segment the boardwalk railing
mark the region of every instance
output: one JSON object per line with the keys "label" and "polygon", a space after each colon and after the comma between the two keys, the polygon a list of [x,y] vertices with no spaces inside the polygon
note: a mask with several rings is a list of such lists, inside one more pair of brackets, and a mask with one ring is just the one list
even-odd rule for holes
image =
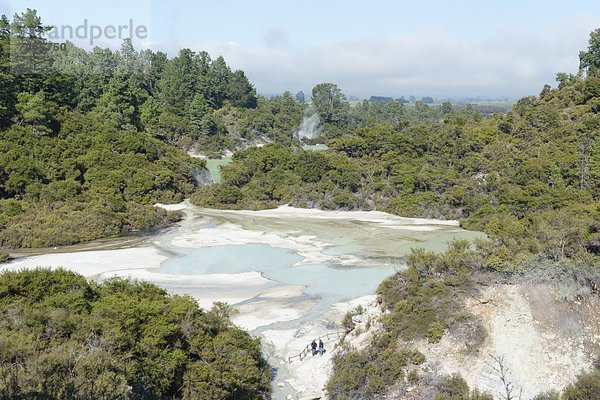
{"label": "boardwalk railing", "polygon": [[[298,358],[301,361],[306,357],[311,350],[311,346],[309,343],[299,354],[292,356],[288,357],[288,362],[291,363],[294,359]],[[319,339],[316,340],[322,340],[326,341],[330,340],[331,337],[340,338],[344,335],[345,331],[339,331],[335,332],[331,332],[317,338]]]}

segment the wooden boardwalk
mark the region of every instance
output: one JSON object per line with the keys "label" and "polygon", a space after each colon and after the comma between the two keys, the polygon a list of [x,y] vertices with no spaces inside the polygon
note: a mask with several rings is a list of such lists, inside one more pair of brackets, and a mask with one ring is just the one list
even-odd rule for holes
{"label": "wooden boardwalk", "polygon": [[[301,361],[308,355],[311,349],[311,347],[310,342],[299,354],[292,356],[288,357],[288,362],[290,363],[296,358]],[[338,331],[336,332],[331,332],[319,337],[315,340],[322,340],[326,341],[331,340],[329,339],[333,337],[337,338],[341,338],[345,333],[344,331]]]}

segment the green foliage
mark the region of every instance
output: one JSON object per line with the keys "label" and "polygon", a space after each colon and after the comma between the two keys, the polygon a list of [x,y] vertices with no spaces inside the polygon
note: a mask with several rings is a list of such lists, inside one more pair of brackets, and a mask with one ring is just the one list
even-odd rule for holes
{"label": "green foliage", "polygon": [[239,135],[238,125],[242,124],[243,114],[235,117],[232,126],[225,126],[218,115],[221,110],[227,111],[232,107],[238,107],[242,109],[251,109],[257,106],[256,91],[242,71],[231,72],[222,56],[213,61],[207,52],[195,53],[188,49],[182,49],[174,59],[160,61],[161,72],[157,75],[156,91],[152,105],[152,115],[148,109],[143,116],[147,124],[153,127],[154,133],[175,143],[189,147],[198,145],[207,150],[221,150],[226,146],[233,147],[233,143],[226,143],[227,135]]}
{"label": "green foliage", "polygon": [[114,235],[133,230],[145,230],[166,225],[169,221],[165,211],[152,206],[157,201],[178,202],[196,186],[195,174],[203,167],[203,163],[188,157],[185,153],[143,133],[134,130],[120,131],[100,121],[92,114],[70,113],[61,118],[61,128],[57,137],[39,136],[34,127],[12,127],[0,133],[1,143],[0,170],[7,174],[0,181],[0,219],[0,243],[6,247],[32,247],[62,245]]}
{"label": "green foliage", "polygon": [[321,120],[324,126],[324,133],[326,137],[335,137],[340,135],[341,131],[346,125],[349,119],[349,105],[346,100],[345,96],[339,88],[334,83],[322,83],[315,86],[312,90],[312,101]]}
{"label": "green foliage", "polygon": [[418,373],[416,370],[412,369],[413,370],[410,370],[407,376],[407,378],[408,382],[413,383],[413,384],[417,382],[418,382],[419,378]]}
{"label": "green foliage", "polygon": [[249,108],[255,108],[257,105],[256,90],[250,83],[243,71],[237,70],[229,76],[227,91],[231,104],[236,107]]}
{"label": "green foliage", "polygon": [[440,341],[444,334],[446,328],[444,324],[443,324],[439,321],[434,321],[429,325],[428,330],[428,338],[429,342],[434,343],[436,343]]}
{"label": "green foliage", "polygon": [[355,326],[355,324],[352,319],[355,315],[356,316],[363,314],[364,312],[362,305],[358,306],[352,310],[348,311],[345,315],[342,321],[342,327],[346,330],[344,331],[349,332],[353,330]]}
{"label": "green foliage", "polygon": [[290,92],[285,92],[280,96],[275,96],[268,99],[262,98],[258,98],[257,108],[247,110],[246,116],[240,118],[239,125],[239,129],[244,137],[250,138],[255,137],[268,140],[285,145],[291,145],[294,141],[294,134],[302,122],[303,110],[303,106],[293,98]]}
{"label": "green foliage", "polygon": [[471,392],[465,380],[460,374],[456,374],[444,377],[437,385],[437,391],[435,399],[438,400],[494,400],[491,395],[486,393],[482,394],[475,390]]}
{"label": "green foliage", "polygon": [[561,393],[555,390],[548,391],[537,395],[533,400],[590,400],[600,398],[600,358],[594,363],[594,367],[592,371],[581,373],[574,382],[568,385]]}
{"label": "green foliage", "polygon": [[[229,145],[223,137],[229,133],[215,109],[230,104],[239,107],[255,107],[255,90],[241,71],[232,72],[221,57],[212,62],[207,54],[182,50],[178,56],[169,60],[165,54],[148,51],[136,52],[128,39],[119,51],[96,48],[89,53],[67,42],[65,51],[56,52],[44,37],[49,28],[42,23],[35,10],[15,15],[12,22],[5,17],[0,18],[0,81],[4,90],[0,97],[0,247],[21,247],[63,245],[134,231],[154,229],[169,223],[176,217],[152,206],[156,202],[179,202],[195,189],[197,176],[204,167],[204,161],[191,158],[171,144],[205,142],[209,148]],[[33,48],[44,51],[28,54]]]}
{"label": "green foliage", "polygon": [[596,369],[593,371],[588,373],[584,373],[578,376],[577,380],[566,388],[565,389],[562,395],[562,400],[587,400],[598,399],[600,396],[600,369]]}
{"label": "green foliage", "polygon": [[560,400],[561,398],[560,393],[557,393],[559,392],[552,390],[554,391],[550,391],[536,395],[533,400]]}
{"label": "green foliage", "polygon": [[77,399],[102,398],[110,399],[131,398],[160,399],[264,399],[270,392],[269,367],[261,356],[259,342],[243,331],[232,327],[226,306],[217,304],[213,310],[203,311],[190,297],[167,296],[165,291],[151,284],[131,282],[116,277],[98,285],[89,283],[82,276],[63,270],[39,269],[19,272],[6,272],[0,275],[0,313],[4,322],[0,328],[2,343],[0,351],[0,398]]}
{"label": "green foliage", "polygon": [[408,350],[399,350],[371,347],[364,350],[347,350],[334,355],[333,360],[335,373],[329,379],[326,386],[327,393],[332,400],[364,398],[372,398],[376,395],[384,392],[387,387],[396,383],[403,382],[409,367],[418,364],[418,358],[423,356],[419,353]]}
{"label": "green foliage", "polygon": [[220,208],[246,208],[253,209],[274,207],[277,203],[303,207],[311,205],[327,209],[356,209],[366,205],[360,193],[356,192],[359,173],[358,167],[346,162],[345,157],[325,152],[315,152],[289,148],[279,145],[266,145],[261,148],[251,148],[235,153],[232,163],[222,167],[222,183],[208,187],[204,187],[190,199],[194,204]]}
{"label": "green foliage", "polygon": [[470,397],[470,391],[468,385],[464,379],[458,374],[454,374],[447,377],[438,383],[437,388],[436,400],[468,400]]}
{"label": "green foliage", "polygon": [[[411,341],[426,339],[430,342],[439,342],[447,329],[463,332],[461,339],[474,351],[485,340],[485,330],[481,328],[476,318],[463,310],[463,298],[473,291],[468,276],[472,276],[485,268],[478,250],[471,249],[468,241],[456,240],[448,244],[448,250],[440,254],[421,249],[413,250],[407,257],[408,269],[398,273],[382,282],[376,292],[385,312],[380,320],[382,328],[366,349],[359,351],[349,351],[334,358],[333,374],[329,381],[327,388],[332,398],[372,398],[374,394],[383,393],[392,385],[405,383],[402,378],[407,370],[402,368],[411,364],[416,366],[425,363],[424,354],[411,350]],[[461,376],[452,376],[443,380],[438,387],[437,399],[490,400],[491,396],[475,391],[471,392]],[[395,374],[384,368],[388,359],[393,354],[403,371]],[[352,328],[351,319],[359,310],[355,310],[344,318],[345,327]],[[419,379],[413,369],[408,374],[408,381],[413,383]],[[378,380],[371,378],[370,372],[380,374],[383,378]]]}
{"label": "green foliage", "polygon": [[[221,186],[235,185],[242,192],[235,208],[261,208],[279,204],[328,209],[377,209],[409,217],[460,219],[463,227],[488,233],[491,241],[486,261],[490,269],[512,272],[534,259],[548,259],[559,262],[584,258],[593,253],[595,237],[591,234],[593,222],[599,219],[600,183],[600,146],[595,133],[600,126],[596,108],[600,103],[595,76],[590,75],[583,79],[565,80],[559,89],[546,89],[541,97],[522,98],[507,115],[494,114],[484,119],[472,107],[457,111],[446,107],[437,109],[424,104],[406,107],[401,104],[364,102],[346,110],[343,96],[334,84],[321,84],[313,97],[323,121],[334,120],[340,129],[355,129],[352,133],[329,140],[329,150],[315,154],[289,148],[285,163],[274,169],[264,170],[253,168],[243,156],[227,167],[229,179],[222,181]],[[275,157],[273,148],[266,146],[252,154],[254,159]],[[332,119],[331,115],[343,111],[347,119]]]}
{"label": "green foliage", "polygon": [[98,99],[95,111],[99,113],[104,120],[108,121],[116,127],[125,127],[130,126],[140,127],[140,109],[144,100],[145,94],[139,86],[134,76],[123,73],[115,73],[110,80],[104,89],[103,95]]}
{"label": "green foliage", "polygon": [[24,122],[31,125],[38,132],[42,134],[49,134],[58,131],[57,121],[55,118],[58,108],[56,104],[48,99],[44,91],[41,91],[35,94],[25,93],[19,93],[17,96],[17,102],[15,106],[16,110],[21,114]]}
{"label": "green foliage", "polygon": [[[440,254],[420,249],[414,249],[407,257],[408,269],[384,280],[380,285],[377,291],[384,308],[390,312],[381,319],[386,329],[406,341],[423,338],[427,338],[429,342],[439,342],[448,327],[454,328],[471,321],[472,317],[463,314],[461,310],[460,299],[456,292],[469,292],[470,288],[468,277],[478,272],[482,262],[477,251],[469,249],[468,242],[458,240],[450,243],[446,252]],[[475,336],[464,339],[475,347],[482,339]]]}
{"label": "green foliage", "polygon": [[600,68],[600,29],[597,29],[590,33],[588,51],[581,51],[579,55],[580,61],[580,71],[584,71],[595,72]]}

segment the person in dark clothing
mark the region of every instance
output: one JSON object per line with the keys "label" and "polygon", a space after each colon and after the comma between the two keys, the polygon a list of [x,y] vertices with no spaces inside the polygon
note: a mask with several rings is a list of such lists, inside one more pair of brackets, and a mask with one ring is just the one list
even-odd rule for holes
{"label": "person in dark clothing", "polygon": [[315,340],[313,340],[311,344],[312,353],[313,357],[317,352],[317,345]]}
{"label": "person in dark clothing", "polygon": [[324,349],[324,345],[321,339],[319,339],[318,349],[318,353],[319,352],[321,356],[325,353],[326,350]]}

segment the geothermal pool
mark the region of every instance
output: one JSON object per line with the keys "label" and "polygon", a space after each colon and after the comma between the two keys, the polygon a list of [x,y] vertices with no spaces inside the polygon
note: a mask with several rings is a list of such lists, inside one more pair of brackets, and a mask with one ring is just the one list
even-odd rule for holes
{"label": "geothermal pool", "polygon": [[220,167],[227,164],[231,162],[231,156],[225,156],[218,159],[211,159],[213,158],[206,159],[206,167],[208,171],[210,179],[214,182],[220,182],[221,178],[221,174]]}
{"label": "geothermal pool", "polygon": [[325,382],[327,357],[309,362],[320,363],[307,372],[302,364],[287,364],[287,357],[299,353],[308,339],[336,330],[346,302],[373,293],[384,278],[403,268],[403,257],[413,246],[442,251],[447,242],[455,238],[473,239],[483,234],[461,230],[456,222],[402,218],[379,212],[330,212],[283,207],[258,212],[209,210],[183,203],[174,208],[181,208],[187,216],[179,225],[159,235],[150,237],[134,247],[118,249],[53,253],[19,259],[0,266],[2,270],[40,266],[65,267],[101,281],[112,276],[125,276],[150,281],[172,293],[188,294],[196,298],[202,307],[210,307],[213,301],[225,301],[240,310],[234,321],[261,338],[270,363],[275,369],[274,398],[319,396],[319,391],[301,386],[307,374],[312,374],[317,386]]}

